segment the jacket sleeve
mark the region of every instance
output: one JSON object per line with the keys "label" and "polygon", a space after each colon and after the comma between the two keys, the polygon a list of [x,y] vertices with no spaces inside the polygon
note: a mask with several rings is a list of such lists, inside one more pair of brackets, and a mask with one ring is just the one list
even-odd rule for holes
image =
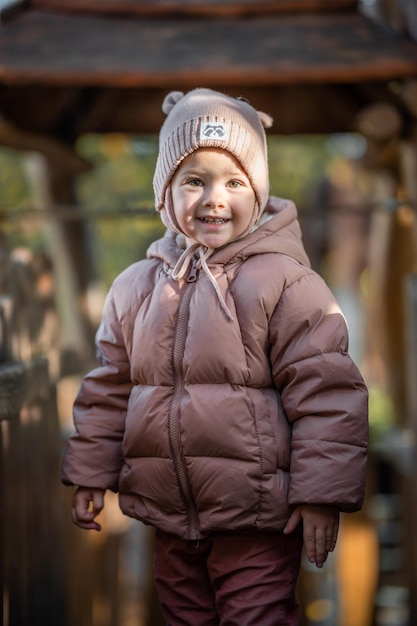
{"label": "jacket sleeve", "polygon": [[348,341],[346,322],[332,294],[320,276],[312,272],[305,275],[286,287],[282,294],[271,321],[271,357],[274,381],[281,395],[284,409],[292,426],[292,441],[290,467],[289,503],[293,505],[302,504],[329,504],[338,506],[341,511],[349,512],[360,509],[363,503],[366,473],[366,457],[368,434],[368,398],[366,386],[357,368],[347,353]]}
{"label": "jacket sleeve", "polygon": [[122,462],[121,446],[123,437],[128,402],[132,386],[130,378],[130,366],[112,293],[111,290],[106,299],[101,323],[96,336],[97,356],[99,365],[84,377],[74,404],[74,419],[75,431],[69,438],[64,453],[62,471],[62,481],[66,484],[107,489],[117,491],[119,474]]}

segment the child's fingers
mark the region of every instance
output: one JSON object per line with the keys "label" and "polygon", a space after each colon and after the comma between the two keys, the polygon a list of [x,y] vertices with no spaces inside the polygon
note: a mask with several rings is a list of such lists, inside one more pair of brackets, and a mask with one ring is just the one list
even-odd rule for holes
{"label": "child's fingers", "polygon": [[298,507],[297,507],[292,513],[286,524],[286,525],[283,531],[285,535],[286,534],[292,533],[298,526],[302,520],[301,512],[300,511]]}
{"label": "child's fingers", "polygon": [[329,552],[333,552],[336,546],[338,534],[339,526],[339,515],[337,515],[334,526],[333,527],[331,535],[330,545]]}
{"label": "child's fingers", "polygon": [[327,559],[329,552],[333,551],[336,545],[339,525],[339,512],[335,507],[306,505],[299,505],[293,511],[284,529],[285,534],[293,532],[302,520],[303,524],[303,535],[304,545],[307,557],[311,563],[315,563],[317,567],[321,568]]}
{"label": "child's fingers", "polygon": [[95,516],[99,514],[103,508],[104,506],[104,494],[102,490],[93,490],[92,493],[92,511],[94,512]]}
{"label": "child's fingers", "polygon": [[308,560],[312,563],[315,563],[317,567],[321,568],[326,561],[329,553],[334,550],[336,544],[337,532],[332,526],[317,526],[311,523],[304,521],[304,544]]}
{"label": "child's fingers", "polygon": [[317,532],[316,539],[316,563],[318,567],[321,567],[326,561],[329,553],[334,551],[336,545],[337,535],[337,529],[330,528],[326,527],[325,529],[320,532]]}
{"label": "child's fingers", "polygon": [[326,560],[328,552],[326,545],[327,542],[324,529],[315,527],[306,523],[304,531],[304,543],[308,560],[312,563],[315,563],[317,567],[321,568]]}
{"label": "child's fingers", "polygon": [[90,511],[81,513],[75,508],[77,507],[73,507],[72,512],[72,517],[73,523],[83,529],[101,531],[101,525],[94,521],[94,514]]}
{"label": "child's fingers", "polygon": [[88,529],[101,530],[101,525],[94,521],[97,516],[104,507],[104,491],[100,489],[94,489],[78,488],[74,495],[72,513],[72,518],[74,523],[81,528]]}

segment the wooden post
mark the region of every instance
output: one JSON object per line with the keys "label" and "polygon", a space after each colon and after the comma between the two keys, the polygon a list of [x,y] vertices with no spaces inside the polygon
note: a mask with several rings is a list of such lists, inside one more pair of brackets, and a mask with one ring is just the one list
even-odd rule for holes
{"label": "wooden post", "polygon": [[58,183],[55,176],[55,183],[51,185],[51,165],[39,154],[31,153],[26,156],[26,169],[31,188],[34,205],[40,209],[48,211],[48,216],[45,222],[45,229],[53,261],[56,283],[56,301],[58,306],[62,328],[64,348],[75,353],[82,358],[92,358],[92,350],[93,330],[90,325],[85,305],[86,293],[91,272],[91,265],[90,260],[86,258],[86,248],[82,229],[80,224],[67,224],[54,214],[54,203],[59,194],[64,195],[68,190],[68,180],[66,185]]}
{"label": "wooden post", "polygon": [[409,428],[408,433],[410,440],[410,472],[407,483],[407,494],[406,523],[408,542],[408,582],[410,597],[410,609],[409,624],[417,624],[417,465],[416,461],[417,441],[417,388],[416,384],[417,378],[417,273],[408,278],[406,282],[407,342],[407,386],[408,424]]}
{"label": "wooden post", "polygon": [[[369,141],[365,164],[372,171],[377,182],[388,186],[383,194],[378,194],[377,203],[380,207],[373,215],[371,231],[370,277],[371,295],[370,336],[373,348],[369,364],[369,381],[389,394],[394,409],[395,425],[387,434],[375,459],[375,489],[373,505],[376,525],[381,530],[379,579],[375,602],[374,625],[380,626],[388,615],[395,616],[398,624],[405,624],[405,612],[410,610],[410,624],[416,623],[416,515],[415,468],[411,470],[412,449],[408,443],[415,432],[416,418],[411,429],[409,387],[415,388],[416,368],[411,368],[409,350],[413,351],[410,330],[412,324],[415,331],[417,321],[414,309],[405,298],[405,285],[417,270],[417,219],[415,210],[417,206],[417,144],[415,134],[409,126],[405,129],[400,113],[390,105],[378,105],[365,110],[359,120],[359,128]],[[412,115],[414,84],[409,83],[404,89],[404,100],[408,99]],[[406,314],[414,320],[406,325]],[[400,529],[395,539],[394,528]]]}
{"label": "wooden post", "polygon": [[[415,460],[417,449],[417,296],[417,122],[415,121],[408,139],[402,142],[401,165],[402,178],[404,186],[404,193],[410,205],[410,263],[409,274],[405,277],[404,286],[405,295],[404,299],[405,353],[405,436],[408,447],[410,471],[405,480],[405,491],[406,495],[405,516],[407,543],[407,573],[410,602],[410,611],[409,624],[417,624],[417,469],[417,464]],[[413,117],[417,119],[417,81],[408,81],[405,86],[403,94],[404,101]]]}

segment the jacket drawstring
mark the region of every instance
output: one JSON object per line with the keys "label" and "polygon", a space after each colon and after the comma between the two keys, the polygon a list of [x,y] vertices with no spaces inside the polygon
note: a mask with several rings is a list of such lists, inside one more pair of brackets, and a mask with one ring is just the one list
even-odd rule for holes
{"label": "jacket drawstring", "polygon": [[201,248],[201,244],[197,243],[194,243],[184,250],[177,262],[172,272],[172,277],[176,282],[182,279],[187,271],[191,261],[194,255],[198,248]]}
{"label": "jacket drawstring", "polygon": [[198,251],[199,259],[197,262],[197,268],[202,269],[207,276],[215,291],[220,305],[222,309],[230,321],[234,320],[232,314],[226,304],[222,295],[218,284],[215,278],[211,272],[207,264],[207,258],[214,252],[214,248],[206,248],[204,252],[204,248],[200,243],[194,243],[187,248],[181,255],[172,271],[172,278],[177,281],[181,280],[187,271],[191,262],[197,251]]}

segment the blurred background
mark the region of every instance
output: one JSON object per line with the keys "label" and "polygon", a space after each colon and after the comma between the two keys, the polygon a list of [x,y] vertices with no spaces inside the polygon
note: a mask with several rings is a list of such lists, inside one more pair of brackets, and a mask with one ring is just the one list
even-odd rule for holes
{"label": "blurred background", "polygon": [[122,269],[146,255],[147,246],[165,231],[153,207],[152,179],[157,153],[157,134],[163,119],[161,103],[168,91],[208,87],[247,98],[255,107],[273,115],[274,125],[268,133],[272,193],[296,201],[305,244],[314,268],[323,275],[339,300],[350,327],[350,351],[370,390],[370,445],[366,502],[362,512],[343,516],[338,547],[321,571],[304,562],[298,588],[303,610],[301,626],[415,626],[417,622],[417,122],[417,3],[413,0],[217,0],[175,2],[166,0],[2,0],[0,4],[0,613],[3,626],[161,626],[163,622],[152,580],[152,530],[119,514],[116,496],[108,493],[102,533],[87,533],[71,523],[71,490],[60,485],[60,463],[63,446],[72,428],[72,404],[83,374],[95,364],[94,337],[107,288]]}

